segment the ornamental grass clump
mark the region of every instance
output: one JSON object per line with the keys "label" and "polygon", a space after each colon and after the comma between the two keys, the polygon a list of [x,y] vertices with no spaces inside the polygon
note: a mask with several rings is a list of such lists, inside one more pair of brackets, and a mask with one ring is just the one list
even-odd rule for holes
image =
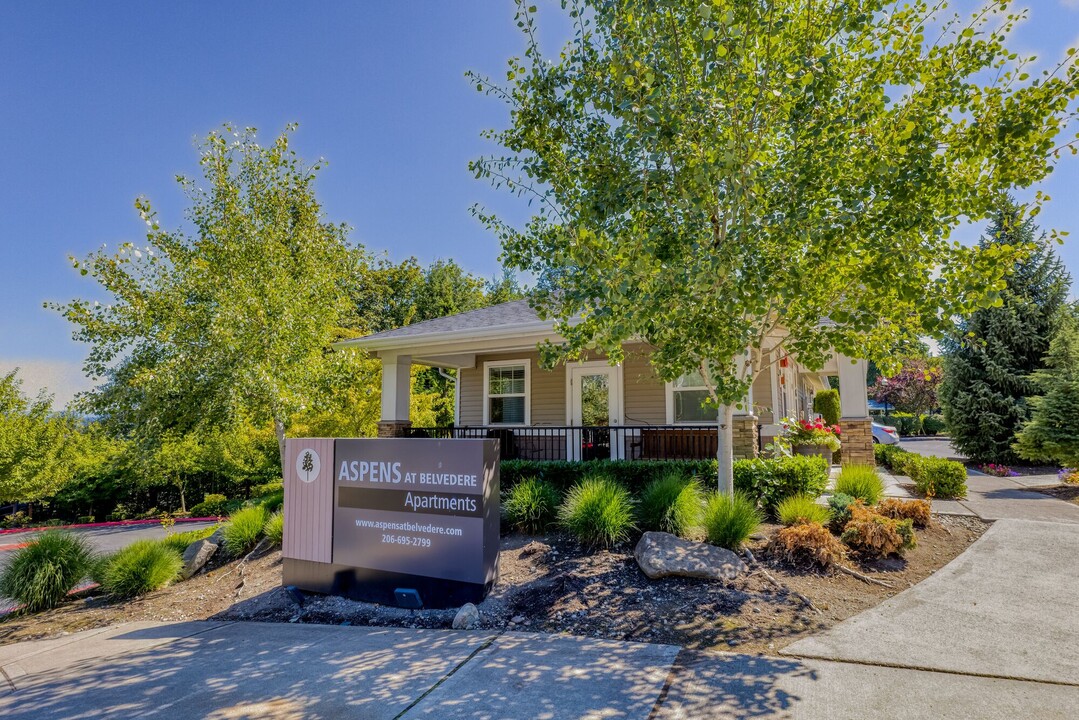
{"label": "ornamental grass clump", "polygon": [[0,596],[14,600],[23,606],[26,611],[35,612],[57,606],[78,583],[89,574],[93,559],[89,545],[81,538],[73,534],[55,530],[44,532],[26,546],[14,552],[0,573]]}
{"label": "ornamental grass clump", "polygon": [[773,558],[797,567],[815,567],[826,570],[843,561],[846,554],[843,544],[822,525],[816,522],[797,524],[780,529],[770,540],[766,550]]}
{"label": "ornamental grass clump", "polygon": [[234,512],[230,517],[224,529],[224,547],[231,555],[236,556],[247,552],[254,548],[262,536],[264,527],[267,521],[269,513],[263,505],[253,505]]}
{"label": "ornamental grass clump", "polygon": [[878,513],[886,517],[899,520],[910,519],[916,528],[926,528],[931,522],[931,506],[929,501],[920,499],[906,500],[887,498],[878,503],[875,509]]}
{"label": "ornamental grass clump", "polygon": [[208,537],[213,534],[217,526],[213,527],[176,533],[169,534],[161,541],[182,555],[190,544],[197,541]]}
{"label": "ornamental grass clump", "polygon": [[528,477],[514,484],[504,495],[502,503],[503,515],[508,526],[523,533],[543,533],[557,520],[558,507],[561,500],[561,495],[555,486],[549,482],[535,477]]}
{"label": "ornamental grass clump", "polygon": [[176,579],[184,565],[180,553],[162,541],[152,540],[139,540],[109,556],[96,572],[103,589],[110,595],[119,598],[134,597],[164,587]]}
{"label": "ornamental grass clump", "polygon": [[640,528],[644,530],[665,532],[683,537],[700,525],[705,498],[705,494],[699,482],[676,472],[670,472],[647,485],[641,495],[637,512]]}
{"label": "ornamental grass clump", "polygon": [[278,547],[282,546],[283,538],[284,517],[282,510],[278,510],[270,515],[265,524],[263,529],[263,533],[265,537],[273,546]]}
{"label": "ornamental grass clump", "polygon": [[704,513],[704,525],[708,542],[737,552],[749,537],[754,533],[763,520],[763,516],[753,501],[741,493],[737,492],[731,494],[715,493],[708,497]]}
{"label": "ornamental grass clump", "polygon": [[844,494],[863,501],[868,506],[875,505],[880,499],[884,491],[883,482],[873,466],[865,465],[849,465],[842,468],[836,480],[835,492]]}
{"label": "ornamental grass clump", "polygon": [[776,508],[776,515],[779,522],[785,526],[790,526],[803,523],[817,523],[823,525],[828,523],[832,515],[828,508],[817,503],[815,499],[807,495],[801,494],[796,494],[782,500]]}
{"label": "ornamental grass clump", "polygon": [[840,539],[851,548],[865,557],[881,557],[902,552],[915,546],[916,540],[912,520],[895,520],[881,515],[868,508],[855,504],[850,506],[852,519],[847,524]]}
{"label": "ornamental grass clump", "polygon": [[599,476],[585,479],[570,489],[558,512],[559,521],[563,528],[585,545],[600,547],[610,547],[627,540],[634,529],[634,508],[630,494],[625,488],[610,478]]}

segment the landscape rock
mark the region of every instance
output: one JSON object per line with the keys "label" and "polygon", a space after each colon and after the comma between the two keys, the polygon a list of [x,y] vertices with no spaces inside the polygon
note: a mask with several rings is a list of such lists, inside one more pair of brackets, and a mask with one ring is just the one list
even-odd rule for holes
{"label": "landscape rock", "polygon": [[224,542],[225,528],[224,524],[215,530],[207,539],[211,543],[220,547]]}
{"label": "landscape rock", "polygon": [[469,630],[477,627],[479,623],[479,612],[476,606],[471,603],[466,603],[457,612],[452,622],[452,629],[458,629]]}
{"label": "landscape rock", "polygon": [[181,571],[181,577],[185,580],[190,578],[202,568],[214,554],[218,548],[218,544],[212,542],[208,539],[202,539],[189,544],[183,555],[183,567]]}
{"label": "landscape rock", "polygon": [[732,551],[705,543],[684,540],[668,533],[658,532],[646,532],[636,546],[634,553],[639,566],[647,577],[654,579],[670,576],[677,576],[721,580],[730,580],[747,571],[747,565]]}

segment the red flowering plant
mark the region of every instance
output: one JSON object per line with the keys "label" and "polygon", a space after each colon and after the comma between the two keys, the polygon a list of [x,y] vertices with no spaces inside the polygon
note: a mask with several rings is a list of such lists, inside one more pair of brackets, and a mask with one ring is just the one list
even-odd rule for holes
{"label": "red flowering plant", "polygon": [[838,451],[842,445],[839,438],[841,432],[838,425],[829,425],[819,418],[813,421],[785,418],[781,421],[783,427],[784,435],[792,446],[823,446],[834,452]]}

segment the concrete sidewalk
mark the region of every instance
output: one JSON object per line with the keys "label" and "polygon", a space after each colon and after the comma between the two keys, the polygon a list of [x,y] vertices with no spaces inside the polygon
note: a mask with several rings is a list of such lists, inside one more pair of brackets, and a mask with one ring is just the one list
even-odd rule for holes
{"label": "concrete sidewalk", "polygon": [[690,651],[668,646],[605,641],[558,635],[410,630],[286,624],[201,622],[165,625],[141,622],[54,639],[0,647],[0,717],[9,718],[312,718],[611,718],[672,720],[676,718],[1060,718],[1071,717],[1079,701],[1079,687],[809,659],[788,659]]}
{"label": "concrete sidewalk", "polygon": [[[967,478],[967,497],[956,500],[934,499],[932,503],[934,513],[973,516],[989,521],[1004,519],[1018,519],[1079,524],[1079,506],[1037,491],[1030,488],[1054,486],[1060,484],[1055,476],[996,477],[970,471]],[[885,484],[884,496],[906,499],[914,497],[904,486],[912,484],[912,480],[906,476],[894,475],[881,465],[877,470]]]}
{"label": "concrete sidewalk", "polygon": [[904,667],[1079,686],[1079,525],[1006,519],[997,522],[965,552],[929,578],[869,610],[851,618],[822,633],[798,641],[783,650],[783,655]]}

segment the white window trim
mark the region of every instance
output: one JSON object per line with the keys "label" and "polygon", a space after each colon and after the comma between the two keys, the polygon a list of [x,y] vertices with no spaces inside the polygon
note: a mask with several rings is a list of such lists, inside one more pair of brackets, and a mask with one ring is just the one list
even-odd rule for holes
{"label": "white window trim", "polygon": [[[523,427],[531,425],[531,361],[526,359],[486,361],[483,364],[483,425],[495,425],[501,427]],[[510,367],[524,365],[525,375],[525,419],[523,423],[491,423],[490,418],[489,370],[493,368]]]}
{"label": "white window trim", "polygon": [[[666,424],[671,425],[691,425],[714,424],[715,421],[708,420],[698,421],[676,421],[674,417],[675,412],[674,399],[674,393],[676,390],[673,382],[667,381],[665,387]],[[702,386],[680,387],[676,389],[680,391],[685,390],[689,391],[696,390],[707,390],[707,386],[701,385]]]}

